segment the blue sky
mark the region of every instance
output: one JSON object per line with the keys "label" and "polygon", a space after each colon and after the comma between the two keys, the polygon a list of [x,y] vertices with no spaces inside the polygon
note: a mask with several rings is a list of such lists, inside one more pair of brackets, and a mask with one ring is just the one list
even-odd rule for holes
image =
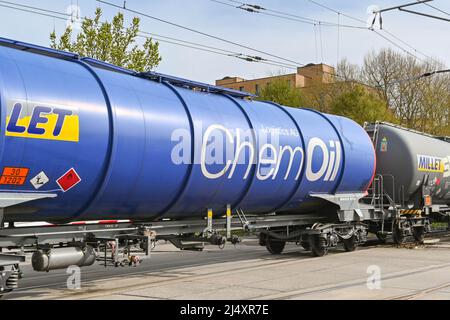
{"label": "blue sky", "polygon": [[[207,0],[127,0],[127,7],[180,24],[302,63],[321,62],[335,65],[338,57],[338,33],[336,27],[321,27],[322,47],[317,26],[317,47],[314,26],[255,13],[251,13]],[[161,42],[161,52],[163,61],[156,71],[195,80],[212,83],[217,79],[227,76],[238,76],[246,78],[262,77],[275,74],[292,72],[292,70],[256,63],[249,63],[233,58],[199,51]],[[419,51],[442,61],[448,66],[450,65],[450,23],[396,11],[383,14],[383,25],[387,30]],[[0,7],[0,36],[43,45],[49,45],[48,34],[54,27],[59,34],[65,29],[65,22],[51,18]],[[339,28],[339,58],[346,58],[353,63],[361,63],[366,52],[384,47],[394,47],[390,43],[368,30]],[[338,15],[314,4],[307,0],[251,0],[245,2],[258,4],[269,9],[282,11],[324,21],[337,22]],[[262,55],[257,53],[142,17],[141,30],[252,55]],[[64,12],[72,4],[79,4],[82,16],[92,16],[96,6],[102,7],[106,19],[110,20],[117,10],[94,0],[16,0],[8,1]],[[411,0],[315,0],[318,2],[342,12],[366,21],[368,19],[367,8],[373,4],[383,8],[411,2]],[[450,13],[450,0],[434,0],[429,3]],[[423,5],[418,5],[410,9],[437,15],[446,16],[441,13]],[[341,16],[340,23],[357,25],[357,22]],[[395,39],[392,40],[422,58],[423,56]],[[124,12],[128,22],[133,14]],[[116,4],[123,4],[123,1],[108,0]],[[230,0],[220,0],[229,3]]]}

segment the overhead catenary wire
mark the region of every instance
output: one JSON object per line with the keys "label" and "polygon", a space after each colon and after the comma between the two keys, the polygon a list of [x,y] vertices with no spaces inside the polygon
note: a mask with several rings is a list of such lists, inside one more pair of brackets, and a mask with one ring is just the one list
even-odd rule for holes
{"label": "overhead catenary wire", "polygon": [[[48,13],[38,12],[27,9],[19,8],[11,6],[4,4],[0,4],[1,7],[17,10],[19,10],[25,12],[37,14],[43,16],[59,19],[66,20],[68,19],[65,17],[61,17],[53,15]],[[0,3],[9,3],[5,1],[4,1],[0,1]]]}
{"label": "overhead catenary wire", "polygon": [[268,56],[274,58],[291,63],[293,63],[299,66],[304,66],[305,64],[275,54],[262,50],[261,50],[242,44],[205,32],[188,27],[182,25],[171,21],[153,16],[137,10],[131,9],[125,6],[120,6],[110,2],[102,0],[95,0],[112,7],[118,8],[153,20],[179,28],[198,34],[223,42],[236,46]]}
{"label": "overhead catenary wire", "polygon": [[[103,0],[97,0],[98,2],[106,4],[113,7],[122,8],[125,10],[159,21],[178,27],[213,38],[222,41],[248,49],[257,52],[261,53],[286,61],[295,63],[297,65],[306,65],[292,60],[291,60],[256,49],[231,41],[187,27],[159,18],[151,16],[141,12],[127,8],[125,0],[123,7],[121,7]],[[338,14],[359,22],[365,23],[365,21],[351,16],[342,12],[335,10],[316,1],[312,0],[308,0],[308,1],[332,11]],[[420,60],[417,56],[411,53],[377,31],[366,27],[350,26],[358,28],[371,30],[398,48]],[[234,0],[229,0],[229,1],[238,3],[252,7],[257,10],[265,10],[286,15],[286,13],[265,8],[255,5],[250,5]],[[387,33],[412,49],[428,58],[432,59],[411,46],[407,43],[386,30],[382,30]],[[421,75],[420,78],[430,76],[438,73],[449,72],[450,70],[438,70]],[[323,23],[319,20],[316,21],[320,28],[321,25],[336,25],[334,24],[325,22]],[[311,21],[315,21],[313,19],[292,15],[290,15],[300,19]],[[346,26],[344,25],[340,25],[339,20],[337,26]],[[248,57],[243,59],[250,59],[253,57],[247,56]],[[332,74],[333,76],[340,77],[340,75]],[[329,72],[321,71],[325,74]],[[214,0],[217,2],[224,3],[220,1]],[[367,85],[362,83],[360,84]]]}
{"label": "overhead catenary wire", "polygon": [[366,22],[358,18],[356,18],[342,12],[336,10],[332,8],[322,4],[313,0],[307,0],[310,2],[320,7],[324,8],[337,14],[339,14],[355,21],[361,22],[365,23]]}
{"label": "overhead catenary wire", "polygon": [[[180,46],[197,50],[221,55],[238,59],[249,62],[255,62],[273,66],[289,69],[297,69],[297,67],[292,65],[284,64],[271,60],[262,59],[259,57],[253,56],[249,56],[238,53],[234,54],[227,53],[213,50],[202,48],[200,44],[196,45],[189,45],[163,39],[156,36],[151,37],[156,40],[161,42]],[[140,34],[137,36],[145,38],[150,38]],[[182,41],[181,39],[177,41]],[[210,46],[205,46],[208,47]]]}
{"label": "overhead catenary wire", "polygon": [[[316,25],[321,24],[322,26],[333,27],[338,27],[338,26],[338,24],[332,22],[319,20],[301,16],[292,14],[285,12],[271,9],[257,5],[248,4],[239,1],[227,0],[240,5],[238,6],[232,4],[217,0],[207,0],[209,1],[221,4],[238,9],[253,13],[257,13],[263,15],[275,17],[296,22],[304,23],[312,25]],[[339,27],[351,28],[362,29],[366,29],[366,27],[357,26],[353,25],[341,24]]]}
{"label": "overhead catenary wire", "polygon": [[315,46],[315,60],[317,64],[318,61],[318,48],[317,31],[317,25],[314,25],[314,30]]}
{"label": "overhead catenary wire", "polygon": [[[191,42],[192,46],[188,44],[188,41],[172,38],[174,40],[183,42],[185,43],[180,43],[172,41],[169,42],[167,39],[160,39],[163,38],[170,38],[165,36],[161,36],[154,33],[140,32],[144,34],[160,36],[159,41],[171,44],[185,47],[211,53],[217,54],[247,61],[248,62],[254,62],[290,69],[296,69],[300,66],[304,66],[305,64],[295,62],[291,64],[257,56],[248,55],[231,51],[231,50],[222,49]],[[45,16],[66,21],[67,17],[71,17],[71,14],[35,7],[34,7],[12,2],[0,0],[0,6],[7,7],[3,3],[10,3],[21,8],[7,6],[8,8]],[[343,76],[323,70],[317,70],[317,72],[341,79],[346,80]],[[367,84],[356,81],[362,85],[367,86]],[[54,14],[43,13],[41,12],[52,12]],[[105,3],[105,1],[97,0],[95,1]],[[28,9],[39,10],[40,12],[33,11]],[[80,19],[87,19],[87,17],[83,17]],[[213,50],[217,48],[220,52]],[[62,16],[56,16],[55,14],[60,15]],[[202,49],[198,46],[204,47]],[[211,50],[207,48],[211,48]],[[224,53],[228,52],[228,54]]]}
{"label": "overhead catenary wire", "polygon": [[[318,2],[314,0],[306,0],[320,7],[324,8],[337,14],[339,14],[353,20],[361,23],[366,24],[366,21],[363,20],[334,9],[330,7]],[[420,58],[406,50],[397,44],[393,41],[384,36],[379,32],[375,30],[372,28],[366,28],[374,32],[379,36],[388,41],[395,46],[405,52],[415,57],[416,59],[421,60]],[[431,58],[426,55],[422,53],[408,44],[402,40],[399,41],[401,41],[408,46],[417,52],[428,58]],[[399,40],[399,38],[395,36],[391,33],[389,32],[385,29],[382,30]]]}
{"label": "overhead catenary wire", "polygon": [[445,14],[448,16],[450,16],[450,13],[447,12],[437,7],[427,3],[421,3],[429,7],[433,8],[433,9]]}
{"label": "overhead catenary wire", "polygon": [[424,17],[435,19],[447,22],[450,22],[450,19],[434,15],[428,14],[421,12],[410,10],[402,8],[398,8],[399,11],[406,12],[412,14],[418,15]]}
{"label": "overhead catenary wire", "polygon": [[[415,48],[408,43],[387,30],[385,28],[381,30],[391,37],[404,45],[410,49],[414,51],[414,54],[400,45],[393,40],[384,35],[380,32],[370,27],[366,26],[350,26],[360,29],[373,31],[376,34],[381,38],[385,40],[403,52],[409,55],[422,62],[425,62],[415,54],[419,54],[430,60],[440,63],[438,61],[424,53]],[[321,21],[295,15],[285,12],[274,10],[264,7],[258,5],[248,4],[243,3],[245,2],[234,0],[225,0],[227,1],[242,5],[245,5],[249,7],[257,8],[259,10],[251,10],[251,12],[255,12],[264,13],[263,11],[269,11],[278,12],[283,14],[301,18],[305,19],[309,19],[321,26],[330,26],[343,27],[347,25],[341,24],[332,24],[328,22],[321,22]],[[360,23],[367,24],[364,20],[360,19],[339,11],[332,8],[316,1],[312,0],[306,0],[316,5],[338,14],[338,15],[346,17]],[[210,1],[222,3],[232,7],[237,8],[234,5],[217,0],[208,0]]]}
{"label": "overhead catenary wire", "polygon": [[323,60],[323,45],[322,32],[321,25],[319,22],[318,27],[319,31],[320,47],[321,58],[321,62],[323,62],[324,58]]}
{"label": "overhead catenary wire", "polygon": [[[360,23],[366,24],[366,21],[363,20],[340,11],[336,10],[317,1],[313,0],[306,0],[311,3],[335,13],[336,13]],[[396,47],[401,50],[405,53],[412,56],[418,60],[423,62],[423,60],[416,55],[412,53],[408,50],[404,48],[394,41],[385,36],[380,32],[372,28],[367,28],[365,29],[370,30]],[[390,36],[402,43],[419,54],[431,60],[437,61],[433,58],[418,50],[406,42],[384,28],[382,30]]]}
{"label": "overhead catenary wire", "polygon": [[[425,78],[430,77],[434,75],[446,73],[450,73],[450,69],[443,69],[441,70],[436,70],[424,73],[417,76],[409,77],[404,79],[396,80],[393,81],[387,84],[388,85],[400,84],[405,82],[416,81]],[[380,87],[381,85],[377,86]]]}
{"label": "overhead catenary wire", "polygon": [[[324,26],[337,26],[337,24],[335,23],[307,17],[298,15],[283,11],[277,10],[275,10],[272,8],[263,7],[259,5],[253,4],[243,3],[245,2],[234,0],[227,0],[227,1],[231,2],[252,8],[256,10],[260,10],[260,12],[271,12],[279,14],[285,16],[299,19],[303,20],[308,21],[313,24],[318,24],[320,23]],[[363,27],[351,25],[340,25],[342,26],[352,28],[365,28]],[[218,2],[218,0],[209,0],[212,1]]]}
{"label": "overhead catenary wire", "polygon": [[[237,46],[244,48],[248,50],[260,53],[270,57],[292,63],[298,67],[301,66],[306,66],[306,64],[286,58],[264,51],[245,45],[232,41],[198,30],[188,27],[179,24],[171,21],[153,16],[140,11],[128,8],[126,5],[122,6],[114,4],[104,0],[94,0],[106,5],[117,8],[123,10],[157,21],[195,33],[220,41]],[[345,79],[345,78],[337,74],[329,72],[322,70],[318,70],[319,73],[327,74],[334,77],[338,78]]]}
{"label": "overhead catenary wire", "polygon": [[340,15],[338,12],[337,17],[338,26],[337,31],[337,35],[336,54],[336,66],[338,66],[340,57],[340,51],[339,53],[340,47],[340,26],[339,28],[340,20]]}
{"label": "overhead catenary wire", "polygon": [[[254,62],[290,69],[297,69],[296,65],[281,62],[256,56],[246,55],[238,52],[206,45],[184,40],[153,33],[143,31],[139,31],[138,36],[144,38],[152,38],[160,42],[176,45],[188,48],[230,57],[250,62]],[[0,7],[12,9],[43,16],[64,21],[67,21],[67,18],[71,18],[72,14],[25,5],[0,0]],[[78,17],[79,20],[88,19],[85,17]],[[22,7],[22,8],[7,5],[9,4]]]}
{"label": "overhead catenary wire", "polygon": [[[428,2],[435,1],[433,0],[416,0],[416,2],[413,2],[386,8],[379,10],[375,11],[374,13],[379,15],[379,16],[381,20],[381,13],[389,11],[396,10],[413,14],[423,16],[434,19],[442,20],[450,23],[450,19],[445,18],[440,16],[433,15],[421,12],[410,10],[409,7],[414,6],[421,4],[427,5],[432,8],[438,11],[447,15],[449,15],[448,13],[434,6],[428,4]],[[408,9],[404,8],[408,7]]]}

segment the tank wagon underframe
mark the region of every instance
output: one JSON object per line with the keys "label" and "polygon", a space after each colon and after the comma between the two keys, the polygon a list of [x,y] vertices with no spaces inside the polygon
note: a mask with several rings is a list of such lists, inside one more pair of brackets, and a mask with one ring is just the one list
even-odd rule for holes
{"label": "tank wagon underframe", "polygon": [[[311,252],[316,256],[322,256],[331,248],[336,247],[338,243],[343,243],[345,250],[353,250],[366,240],[367,226],[362,222],[374,218],[372,210],[367,206],[354,204],[363,194],[348,194],[329,198],[331,211],[316,212],[309,214],[285,214],[247,215],[241,210],[234,210],[234,215],[229,205],[225,217],[213,218],[213,210],[207,210],[206,217],[199,219],[130,222],[104,221],[94,223],[88,222],[76,222],[64,225],[15,226],[13,222],[7,225],[0,221],[0,251],[7,249],[14,253],[0,253],[0,295],[18,287],[18,281],[21,276],[20,265],[25,259],[25,252],[33,253],[32,264],[35,271],[49,271],[53,269],[67,268],[71,265],[85,266],[90,265],[96,261],[101,261],[105,266],[136,265],[136,255],[131,248],[137,247],[149,258],[153,244],[158,240],[167,240],[182,250],[202,250],[204,243],[221,246],[227,242],[235,244],[241,240],[231,233],[235,230],[259,233],[260,245],[266,246],[270,253],[281,253],[286,242],[295,242]],[[46,197],[57,197],[52,194],[14,194],[0,194],[0,213],[5,207]],[[335,218],[336,223],[330,223],[330,212]],[[325,195],[312,195],[320,198]]]}

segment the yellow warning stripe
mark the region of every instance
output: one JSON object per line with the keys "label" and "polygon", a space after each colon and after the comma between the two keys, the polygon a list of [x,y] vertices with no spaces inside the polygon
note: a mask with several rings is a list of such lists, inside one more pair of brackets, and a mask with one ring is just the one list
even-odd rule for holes
{"label": "yellow warning stripe", "polygon": [[418,209],[409,209],[407,210],[400,210],[400,214],[421,214],[422,212],[422,210]]}

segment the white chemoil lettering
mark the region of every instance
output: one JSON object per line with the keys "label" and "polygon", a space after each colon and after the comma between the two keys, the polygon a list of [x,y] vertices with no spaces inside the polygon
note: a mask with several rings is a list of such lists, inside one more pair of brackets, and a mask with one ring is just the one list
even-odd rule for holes
{"label": "white chemoil lettering", "polygon": [[[247,179],[251,171],[252,165],[256,163],[256,179],[263,181],[270,179],[275,180],[282,170],[283,179],[287,180],[291,175],[291,171],[295,170],[293,178],[299,180],[304,164],[306,167],[305,174],[308,181],[314,182],[319,180],[328,181],[334,181],[339,171],[342,152],[340,141],[329,140],[328,144],[318,137],[314,137],[309,140],[306,151],[301,147],[288,145],[280,146],[278,136],[273,137],[261,136],[256,140],[254,130],[243,131],[236,129],[235,134],[224,126],[219,124],[215,124],[208,127],[203,134],[200,150],[200,164],[203,175],[209,179],[217,179],[226,175],[229,180],[236,174],[237,164],[245,164],[245,171],[241,179]],[[174,163],[188,161],[186,153],[180,151],[189,149],[186,145],[190,139],[190,135],[182,132],[172,134],[172,140],[179,141],[172,152]],[[211,173],[207,166],[212,164],[219,164],[220,171]],[[313,159],[322,158],[321,162],[314,165],[320,165],[320,169],[313,169]],[[283,158],[287,164],[286,170],[280,169]],[[256,141],[261,147],[257,150]],[[307,158],[305,165],[305,157]]]}
{"label": "white chemoil lettering", "polygon": [[281,161],[286,150],[287,152],[288,150],[290,156],[288,166],[283,180],[287,180],[291,170],[292,164],[294,160],[295,156],[296,153],[299,152],[301,156],[301,160],[299,164],[297,173],[294,180],[298,180],[299,177],[303,166],[304,158],[304,152],[302,148],[300,147],[295,147],[294,149],[290,146],[283,146],[285,147],[280,147],[280,151],[279,158],[275,171],[274,171],[272,179],[275,179],[278,173],[280,167]]}
{"label": "white chemoil lettering", "polygon": [[[330,158],[328,167],[327,171],[325,175],[324,181],[329,181],[334,165],[335,155],[335,151],[334,151],[331,149],[330,152]],[[332,148],[334,148],[335,144],[333,140],[329,141],[330,148]]]}
{"label": "white chemoil lettering", "polygon": [[335,163],[333,173],[331,177],[331,181],[334,181],[339,170],[341,159],[341,145],[339,141],[335,141],[335,145],[336,155]]}
{"label": "white chemoil lettering", "polygon": [[[254,152],[254,147],[252,143],[248,141],[245,141],[241,143],[241,137],[240,130],[237,130],[236,135],[237,142],[235,156],[234,158],[232,167],[228,176],[229,179],[231,179],[241,156],[245,159],[244,154],[241,155],[241,152],[247,148],[248,148],[250,155],[250,156],[245,174],[242,179],[247,179],[249,173],[252,165],[255,151]],[[241,162],[245,164],[245,161]]]}
{"label": "white chemoil lettering", "polygon": [[[329,153],[326,145],[321,139],[317,138],[311,138],[308,144],[307,153],[308,157],[307,162],[306,173],[306,177],[309,181],[313,182],[318,180],[322,177],[326,170],[328,165],[329,157]],[[322,164],[320,168],[317,172],[313,172],[312,166],[314,153],[317,148],[320,149],[323,155],[323,159]]]}
{"label": "white chemoil lettering", "polygon": [[223,176],[227,171],[231,165],[232,161],[227,159],[226,164],[223,169],[216,173],[209,172],[206,166],[206,151],[208,142],[210,136],[214,130],[220,130],[224,132],[232,145],[234,142],[233,136],[228,129],[221,125],[212,125],[207,128],[203,136],[201,151],[201,157],[200,162],[201,166],[201,170],[204,176],[210,179],[217,179]]}
{"label": "white chemoil lettering", "polygon": [[[275,170],[275,168],[273,168],[273,165],[276,165],[278,161],[277,151],[275,147],[273,145],[269,144],[265,144],[260,148],[259,157],[259,161],[256,174],[258,180],[264,180],[268,179],[272,175]],[[272,157],[268,157],[264,158],[264,153],[268,151],[269,149],[272,153]],[[261,168],[261,164],[262,165],[271,165],[270,169],[268,168]],[[261,169],[265,171],[269,170],[266,174],[261,174]]]}

